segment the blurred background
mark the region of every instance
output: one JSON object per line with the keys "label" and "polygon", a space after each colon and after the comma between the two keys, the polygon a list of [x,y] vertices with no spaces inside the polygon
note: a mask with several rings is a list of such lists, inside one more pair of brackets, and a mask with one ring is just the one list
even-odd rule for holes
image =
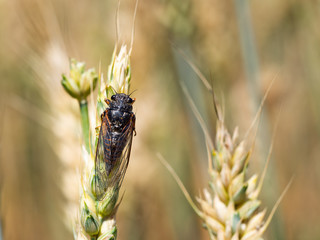
{"label": "blurred background", "polygon": [[[136,99],[137,135],[134,139],[131,158],[123,188],[125,194],[117,216],[119,239],[193,239],[210,239],[196,215],[188,204],[173,178],[155,156],[159,151],[176,171],[192,196],[199,196],[208,182],[206,150],[203,133],[191,110],[190,104],[183,93],[181,85],[185,86],[202,116],[213,138],[215,134],[215,118],[211,94],[198,78],[185,59],[192,61],[207,78],[225,107],[225,119],[230,131],[239,125],[240,137],[244,135],[254,118],[263,95],[274,79],[274,83],[264,106],[257,138],[256,150],[251,160],[250,171],[261,174],[271,142],[275,144],[262,195],[263,206],[270,210],[292,177],[293,182],[265,235],[267,239],[320,239],[319,189],[320,183],[320,62],[319,1],[283,0],[279,1],[163,0],[140,0],[135,25],[135,36],[132,57],[132,81],[131,90],[138,90],[133,94]],[[76,101],[67,96],[60,85],[61,73],[68,73],[69,58],[85,61],[88,67],[98,68],[101,60],[101,71],[106,74],[116,40],[116,17],[117,1],[11,0],[0,0],[0,199],[0,239],[72,239],[73,215],[77,209],[81,168],[79,107]],[[130,44],[135,0],[122,0],[119,13],[120,25],[119,42]],[[187,57],[180,55],[178,49],[182,50]]]}

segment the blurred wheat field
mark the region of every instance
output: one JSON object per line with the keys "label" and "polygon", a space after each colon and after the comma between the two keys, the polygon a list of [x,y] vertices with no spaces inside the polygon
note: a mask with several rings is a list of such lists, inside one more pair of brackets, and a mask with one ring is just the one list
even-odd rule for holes
{"label": "blurred wheat field", "polygon": [[[255,112],[250,83],[247,78],[235,1],[199,0],[178,1],[155,0],[151,1],[140,1],[137,14],[135,37],[132,55],[132,90],[138,89],[133,95],[137,99],[135,104],[137,136],[133,140],[132,153],[123,188],[125,192],[117,219],[120,239],[210,239],[199,220],[185,199],[179,188],[165,168],[159,162],[155,153],[161,152],[177,172],[193,197],[198,194],[207,185],[207,164],[203,133],[191,111],[179,83],[183,82],[189,90],[213,137],[215,133],[215,117],[211,96],[174,46],[183,50],[190,59],[213,83],[213,87],[224,101],[226,122],[230,130],[239,125],[241,137],[245,134],[253,119]],[[87,66],[98,69],[100,60],[102,72],[106,74],[116,39],[115,20],[117,1],[10,0],[0,0],[0,191],[0,239],[72,239],[72,217],[77,208],[79,176],[81,170],[80,147],[80,125],[77,103],[66,96],[60,84],[61,73],[68,71],[69,58],[73,57],[86,62]],[[319,195],[320,167],[318,161],[320,154],[320,70],[318,66],[320,61],[320,34],[317,28],[319,1],[250,1],[251,22],[258,60],[259,76],[255,93],[259,96],[263,95],[273,78],[277,76],[264,107],[264,117],[259,126],[257,146],[249,171],[261,172],[271,140],[263,131],[271,133],[282,108],[276,132],[271,168],[267,172],[268,178],[262,190],[262,199],[269,211],[292,176],[294,181],[277,212],[277,216],[265,235],[267,239],[320,239]],[[130,42],[135,1],[121,0],[119,13],[120,25],[120,42]]]}

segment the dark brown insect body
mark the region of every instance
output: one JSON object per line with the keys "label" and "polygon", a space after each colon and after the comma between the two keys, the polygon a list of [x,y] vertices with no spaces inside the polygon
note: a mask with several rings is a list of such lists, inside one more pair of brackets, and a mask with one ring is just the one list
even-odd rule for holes
{"label": "dark brown insect body", "polygon": [[109,107],[105,110],[101,116],[101,124],[96,153],[95,161],[96,169],[95,194],[98,199],[104,196],[104,193],[107,187],[111,187],[117,184],[121,184],[123,178],[129,161],[131,149],[133,132],[135,132],[135,116],[132,110],[132,105],[135,101],[130,96],[122,93],[111,96],[111,100],[107,99],[105,100]]}

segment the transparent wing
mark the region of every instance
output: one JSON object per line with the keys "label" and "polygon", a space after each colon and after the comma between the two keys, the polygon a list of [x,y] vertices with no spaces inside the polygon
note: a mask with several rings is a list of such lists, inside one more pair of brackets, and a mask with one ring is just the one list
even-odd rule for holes
{"label": "transparent wing", "polygon": [[132,114],[131,119],[127,125],[124,128],[119,139],[119,140],[116,145],[116,151],[121,148],[122,152],[120,153],[115,153],[115,155],[119,155],[120,156],[113,165],[107,181],[107,185],[111,187],[120,187],[122,183],[124,176],[126,172],[130,157],[132,142],[133,133],[135,128],[135,118],[134,114]]}
{"label": "transparent wing", "polygon": [[106,169],[106,165],[104,160],[105,158],[105,149],[103,141],[103,135],[105,134],[109,135],[111,134],[104,130],[105,126],[101,123],[98,140],[95,159],[95,169],[94,190],[97,199],[101,199],[106,191],[107,187]]}
{"label": "transparent wing", "polygon": [[120,136],[115,144],[116,146],[112,152],[110,146],[112,145],[111,130],[110,123],[106,120],[101,126],[97,146],[96,156],[95,161],[95,173],[96,171],[95,184],[94,189],[96,197],[99,200],[103,198],[108,187],[120,187],[122,183],[129,161],[131,149],[133,132],[134,132],[135,120],[134,114],[132,114],[131,119],[127,125],[124,128]]}

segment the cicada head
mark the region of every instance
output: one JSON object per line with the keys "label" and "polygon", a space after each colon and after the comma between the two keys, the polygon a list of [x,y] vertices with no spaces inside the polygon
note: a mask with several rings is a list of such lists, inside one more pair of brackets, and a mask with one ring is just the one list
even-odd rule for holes
{"label": "cicada head", "polygon": [[130,97],[130,96],[123,93],[117,93],[111,96],[111,100],[107,99],[104,101],[109,105],[109,109],[112,110],[119,110],[125,112],[131,112],[132,110],[132,105],[135,101],[136,100]]}

